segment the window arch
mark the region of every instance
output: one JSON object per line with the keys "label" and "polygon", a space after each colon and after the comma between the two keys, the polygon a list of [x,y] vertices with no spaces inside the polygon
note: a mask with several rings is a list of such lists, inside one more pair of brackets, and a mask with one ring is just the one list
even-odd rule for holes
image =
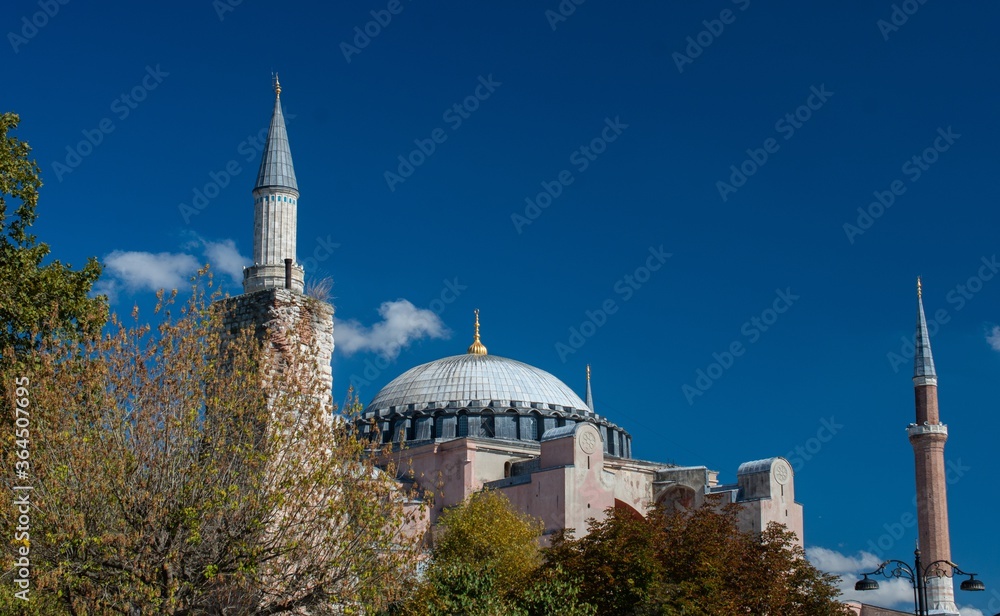
{"label": "window arch", "polygon": [[419,415],[415,418],[414,435],[414,440],[429,440],[434,438],[434,418],[429,415]]}
{"label": "window arch", "polygon": [[403,442],[409,440],[411,440],[412,436],[410,429],[410,420],[405,417],[398,417],[393,420],[392,435],[392,442]]}
{"label": "window arch", "polygon": [[496,425],[494,412],[490,409],[482,409],[480,416],[480,422],[478,436],[486,438],[494,438],[496,435]]}
{"label": "window arch", "polygon": [[519,419],[517,413],[514,409],[509,409],[505,412],[495,416],[495,434],[496,438],[508,440],[517,440],[518,436],[518,427]]}

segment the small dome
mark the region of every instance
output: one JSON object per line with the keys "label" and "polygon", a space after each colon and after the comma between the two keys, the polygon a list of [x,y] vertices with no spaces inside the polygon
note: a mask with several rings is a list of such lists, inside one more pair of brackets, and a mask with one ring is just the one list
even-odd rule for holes
{"label": "small dome", "polygon": [[764,459],[746,462],[742,463],[738,468],[737,475],[739,476],[760,473],[769,473],[774,462],[780,458],[777,457],[773,457]]}
{"label": "small dome", "polygon": [[386,385],[367,406],[366,413],[384,412],[393,407],[398,411],[406,411],[411,404],[414,411],[430,407],[442,408],[451,404],[458,407],[469,406],[473,401],[484,407],[495,403],[500,407],[525,407],[539,403],[543,409],[582,413],[589,412],[588,408],[576,393],[552,374],[518,361],[498,356],[481,354],[466,354],[439,359],[410,369]]}

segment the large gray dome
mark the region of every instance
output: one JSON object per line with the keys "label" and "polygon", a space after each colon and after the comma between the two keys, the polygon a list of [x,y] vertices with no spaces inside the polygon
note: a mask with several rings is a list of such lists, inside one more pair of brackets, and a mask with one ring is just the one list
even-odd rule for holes
{"label": "large gray dome", "polygon": [[538,443],[548,431],[581,422],[592,423],[601,432],[605,453],[626,458],[631,456],[631,438],[623,429],[592,412],[576,393],[552,374],[515,360],[487,354],[477,336],[468,354],[443,358],[408,370],[385,386],[367,406],[359,423],[362,434],[389,443],[441,441],[458,438],[473,438]]}
{"label": "large gray dome", "polygon": [[550,373],[515,360],[492,355],[467,354],[443,358],[410,369],[386,385],[369,404],[366,411],[384,414],[390,410],[398,412],[446,407],[496,407],[497,409],[530,407],[574,413],[589,413],[590,409],[572,389]]}

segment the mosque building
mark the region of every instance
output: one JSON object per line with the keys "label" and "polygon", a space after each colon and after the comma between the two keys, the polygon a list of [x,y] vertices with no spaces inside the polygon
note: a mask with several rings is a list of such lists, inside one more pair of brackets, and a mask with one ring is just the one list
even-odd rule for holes
{"label": "mosque building", "polygon": [[[718,473],[705,466],[681,466],[632,458],[632,434],[595,410],[588,367],[585,400],[551,373],[512,359],[489,354],[480,336],[477,310],[473,340],[466,352],[411,368],[385,385],[364,409],[360,423],[365,434],[393,446],[402,480],[415,482],[418,488],[434,495],[429,521],[434,522],[442,511],[485,487],[504,493],[518,510],[543,520],[547,534],[568,527],[584,533],[588,518],[600,518],[613,506],[640,516],[655,504],[685,508],[698,507],[705,502],[743,504],[740,522],[744,530],[761,532],[771,521],[783,524],[803,541],[803,510],[795,500],[793,471],[788,461],[779,456],[740,464],[734,483],[719,483]],[[332,306],[304,296],[305,271],[296,260],[296,220],[299,192],[281,108],[280,86],[275,79],[275,102],[268,135],[254,189],[254,264],[244,269],[244,294],[228,299],[226,328],[251,327],[285,331],[305,318],[320,343],[314,357],[327,385],[332,386],[330,363],[333,350]]]}

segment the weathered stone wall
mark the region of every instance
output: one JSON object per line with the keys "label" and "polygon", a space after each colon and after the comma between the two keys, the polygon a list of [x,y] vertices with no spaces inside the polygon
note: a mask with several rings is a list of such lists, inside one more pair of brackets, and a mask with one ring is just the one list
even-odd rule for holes
{"label": "weathered stone wall", "polygon": [[[334,347],[333,307],[327,303],[291,290],[272,288],[220,300],[216,304],[222,311],[222,325],[225,336],[234,336],[241,330],[251,329],[258,338],[263,339],[266,333],[272,334],[272,350],[293,349],[288,345],[299,344],[302,351],[307,353],[315,363],[322,390],[321,395],[325,404],[332,406],[332,377],[331,360]],[[307,327],[311,341],[300,338],[296,333],[301,326]]]}

